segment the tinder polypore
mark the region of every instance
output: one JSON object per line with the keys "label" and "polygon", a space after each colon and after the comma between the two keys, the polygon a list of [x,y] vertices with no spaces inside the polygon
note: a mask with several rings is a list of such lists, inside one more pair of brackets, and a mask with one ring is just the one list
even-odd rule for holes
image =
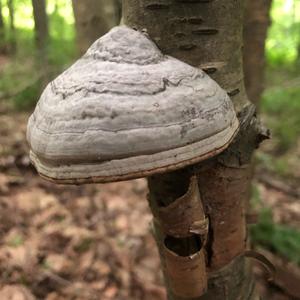
{"label": "tinder polypore", "polygon": [[46,87],[28,123],[27,138],[31,148],[30,157],[38,172],[44,177],[57,182],[72,183],[109,182],[141,177],[173,170],[190,165],[215,155],[226,148],[235,135],[239,126],[232,103],[226,92],[204,72],[169,56],[163,55],[147,35],[124,26],[115,28],[94,43],[85,55]]}

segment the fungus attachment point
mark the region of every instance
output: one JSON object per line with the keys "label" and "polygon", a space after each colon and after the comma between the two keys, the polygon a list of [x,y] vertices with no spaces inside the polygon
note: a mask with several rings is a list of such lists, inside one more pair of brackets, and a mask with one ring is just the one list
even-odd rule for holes
{"label": "fungus attachment point", "polygon": [[144,34],[124,26],[115,28],[94,43],[83,57],[46,87],[28,124],[27,138],[31,148],[31,160],[42,176],[55,182],[77,184],[84,183],[107,182],[136,178],[179,169],[215,155],[225,149],[235,135],[238,129],[238,122],[231,102],[226,92],[222,89],[202,71],[171,57],[163,55],[153,42]]}

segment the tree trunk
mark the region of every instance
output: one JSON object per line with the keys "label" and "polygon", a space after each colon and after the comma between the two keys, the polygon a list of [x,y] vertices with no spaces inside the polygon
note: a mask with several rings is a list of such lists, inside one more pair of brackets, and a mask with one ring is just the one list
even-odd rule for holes
{"label": "tree trunk", "polygon": [[[124,0],[123,5],[123,11],[124,23],[139,30],[147,30],[148,34],[165,54],[171,55],[194,66],[202,68],[227,91],[233,102],[241,123],[240,133],[230,148],[215,158],[184,171],[186,176],[175,172],[162,176],[154,176],[148,179],[148,183],[150,191],[149,202],[156,220],[162,199],[169,199],[168,203],[176,203],[179,196],[187,193],[187,182],[193,172],[197,172],[199,188],[206,216],[209,220],[209,231],[206,243],[199,244],[196,236],[183,240],[172,240],[171,246],[179,256],[184,252],[191,255],[205,247],[208,277],[208,290],[204,295],[195,297],[188,296],[183,297],[174,292],[173,277],[167,271],[168,258],[165,254],[167,236],[161,226],[154,222],[155,235],[159,249],[170,300],[195,299],[204,300],[208,299],[219,300],[257,299],[250,266],[244,255],[247,245],[246,211],[248,206],[251,177],[251,156],[258,143],[266,137],[255,115],[255,111],[249,102],[245,90],[243,78],[242,55],[242,35],[244,0],[158,0],[154,1],[146,0]],[[178,194],[170,193],[177,188]]]}
{"label": "tree trunk", "polygon": [[121,21],[122,17],[122,0],[113,0],[114,2],[114,6],[116,17],[116,21],[118,25]]}
{"label": "tree trunk", "polygon": [[11,31],[14,31],[15,30],[15,26],[14,9],[14,1],[12,0],[7,0],[7,4],[9,12],[10,22],[10,27]]}
{"label": "tree trunk", "polygon": [[4,20],[2,10],[2,1],[0,0],[0,37],[1,39],[4,33],[4,26],[5,28],[4,24]]}
{"label": "tree trunk", "polygon": [[3,15],[2,10],[2,0],[0,0],[0,54],[3,54],[5,51],[5,27]]}
{"label": "tree trunk", "polygon": [[46,9],[47,5],[46,0],[32,0],[33,14],[35,25],[35,39],[38,57],[37,62],[37,66],[40,70],[41,74],[41,90],[47,85],[50,80],[50,73],[48,59],[48,55],[47,51],[49,39],[48,18]]}
{"label": "tree trunk", "polygon": [[35,25],[35,37],[37,49],[43,54],[41,55],[45,55],[48,40],[49,36],[48,25],[48,21],[46,9],[46,0],[32,0],[33,13]]}
{"label": "tree trunk", "polygon": [[300,35],[299,33],[297,48],[297,53],[296,62],[295,66],[296,64],[296,70],[300,65]]}
{"label": "tree trunk", "polygon": [[10,22],[9,21],[10,35],[10,51],[13,55],[16,51],[16,37],[15,22],[15,18],[14,1],[12,0],[7,0],[7,4],[9,12],[9,16]]}
{"label": "tree trunk", "polygon": [[103,0],[72,0],[73,8],[74,12],[78,46],[80,53],[84,53],[92,43],[107,32],[114,26],[118,24],[120,20],[119,11],[119,2],[115,0],[111,1]]}
{"label": "tree trunk", "polygon": [[243,52],[244,66],[245,82],[247,93],[249,98],[254,104],[258,105],[264,88],[265,55],[265,42],[267,35],[267,31],[270,24],[270,11],[272,0],[248,0],[246,3],[246,7],[244,23],[244,47]]}

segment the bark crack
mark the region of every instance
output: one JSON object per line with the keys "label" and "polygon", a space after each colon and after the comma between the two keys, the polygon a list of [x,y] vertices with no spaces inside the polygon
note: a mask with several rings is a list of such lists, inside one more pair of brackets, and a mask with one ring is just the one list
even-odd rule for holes
{"label": "bark crack", "polygon": [[161,3],[154,3],[146,5],[146,8],[150,10],[158,10],[165,9],[169,9],[169,5]]}

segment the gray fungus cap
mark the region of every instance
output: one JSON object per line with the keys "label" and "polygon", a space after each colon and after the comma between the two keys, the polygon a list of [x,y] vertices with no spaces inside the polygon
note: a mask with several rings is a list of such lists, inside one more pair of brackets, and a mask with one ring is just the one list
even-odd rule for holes
{"label": "gray fungus cap", "polygon": [[61,183],[76,183],[109,182],[142,177],[174,170],[184,167],[208,158],[217,154],[226,148],[237,132],[239,125],[231,100],[223,89],[202,71],[171,57],[163,55],[154,43],[144,34],[124,26],[116,27],[92,45],[84,56],[47,86],[42,95],[28,123],[27,138],[31,148],[30,157],[38,172],[45,178]]}

